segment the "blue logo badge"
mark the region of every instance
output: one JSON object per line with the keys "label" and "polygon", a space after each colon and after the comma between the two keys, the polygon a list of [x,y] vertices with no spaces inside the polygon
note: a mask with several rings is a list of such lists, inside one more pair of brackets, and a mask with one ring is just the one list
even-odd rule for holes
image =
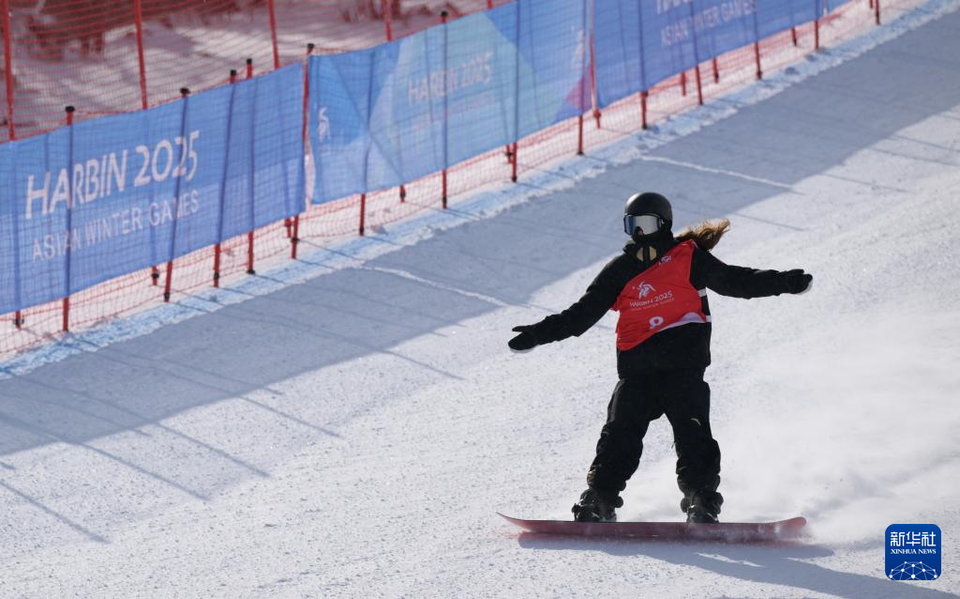
{"label": "blue logo badge", "polygon": [[892,580],[911,581],[936,580],[941,576],[941,551],[942,541],[940,528],[932,524],[893,524],[886,529],[885,552],[886,576]]}

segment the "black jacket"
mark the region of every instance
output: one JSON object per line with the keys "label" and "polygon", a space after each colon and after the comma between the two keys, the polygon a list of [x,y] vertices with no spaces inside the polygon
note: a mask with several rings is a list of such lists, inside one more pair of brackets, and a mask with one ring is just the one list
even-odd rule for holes
{"label": "black jacket", "polygon": [[[631,240],[625,246],[622,254],[611,260],[597,276],[580,299],[561,313],[549,316],[535,325],[531,331],[539,344],[552,342],[583,334],[611,309],[626,284],[649,267],[636,256],[638,246]],[[686,325],[661,331],[630,350],[618,352],[618,373],[621,378],[653,371],[680,369],[704,369],[710,362],[710,346],[711,323]],[[786,272],[763,270],[727,265],[707,251],[698,249],[693,252],[690,279],[694,288],[711,290],[722,295],[747,299],[752,298],[777,295],[788,292]],[[657,246],[658,255],[662,256],[679,242],[671,240]],[[709,314],[707,298],[703,297],[703,313]]]}

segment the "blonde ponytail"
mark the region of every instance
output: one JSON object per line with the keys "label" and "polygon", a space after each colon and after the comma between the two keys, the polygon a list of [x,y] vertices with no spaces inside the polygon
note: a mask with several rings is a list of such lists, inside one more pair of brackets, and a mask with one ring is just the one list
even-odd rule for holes
{"label": "blonde ponytail", "polygon": [[719,242],[722,237],[730,228],[730,222],[727,218],[716,222],[706,221],[697,224],[686,228],[676,235],[676,239],[681,242],[689,240],[693,240],[700,249],[708,251],[714,248]]}

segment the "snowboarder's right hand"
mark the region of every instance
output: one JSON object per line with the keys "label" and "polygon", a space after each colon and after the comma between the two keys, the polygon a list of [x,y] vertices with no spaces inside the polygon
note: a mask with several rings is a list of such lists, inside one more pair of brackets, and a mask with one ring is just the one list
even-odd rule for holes
{"label": "snowboarder's right hand", "polygon": [[515,326],[512,330],[519,333],[508,342],[510,349],[515,352],[525,352],[534,348],[538,343],[533,331],[534,325]]}

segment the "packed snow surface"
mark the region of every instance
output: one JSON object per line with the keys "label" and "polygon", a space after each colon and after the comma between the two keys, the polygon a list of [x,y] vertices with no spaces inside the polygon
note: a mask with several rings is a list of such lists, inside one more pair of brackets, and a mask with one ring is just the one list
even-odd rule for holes
{"label": "packed snow surface", "polygon": [[[949,597],[960,593],[960,406],[960,268],[957,220],[960,153],[960,19],[956,2],[934,2],[869,51],[840,47],[641,137],[522,180],[520,185],[334,249],[318,249],[294,267],[258,278],[269,290],[225,289],[175,308],[195,316],[112,340],[78,337],[55,360],[12,367],[0,386],[0,597],[226,597]],[[673,200],[677,226],[726,216],[734,225],[714,253],[727,263],[775,269],[804,268],[815,276],[811,293],[745,301],[713,295],[712,427],[723,451],[724,520],[737,521],[807,516],[809,537],[797,545],[749,546],[556,539],[524,535],[494,514],[564,519],[581,490],[616,377],[612,312],[583,336],[516,355],[506,349],[511,327],[534,322],[571,304],[623,242],[619,215],[625,198],[638,189],[660,190]],[[663,419],[650,426],[640,469],[628,485],[620,519],[679,520],[670,429]],[[943,532],[943,576],[934,582],[891,582],[884,577],[884,530],[891,523],[935,523]]]}

